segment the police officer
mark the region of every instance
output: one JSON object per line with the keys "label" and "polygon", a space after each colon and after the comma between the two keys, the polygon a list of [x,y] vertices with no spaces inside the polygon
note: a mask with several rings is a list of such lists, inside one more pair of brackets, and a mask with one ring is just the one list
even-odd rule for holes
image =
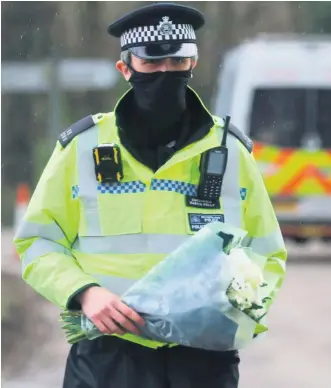
{"label": "police officer", "polygon": [[[163,388],[238,387],[238,351],[215,352],[181,346],[171,346],[142,338],[133,323],[144,325],[144,319],[121,301],[120,295],[152,267],[208,222],[223,221],[249,231],[247,245],[267,256],[270,263],[286,261],[286,252],[278,224],[260,174],[253,157],[251,141],[230,125],[227,140],[223,142],[226,130],[223,120],[212,115],[188,84],[198,60],[195,32],[205,24],[201,12],[187,6],[165,3],[157,3],[140,8],[110,25],[108,31],[111,36],[120,38],[121,58],[115,66],[132,88],[119,100],[113,112],[87,116],[63,132],[35,190],[23,222],[16,234],[15,243],[21,258],[23,278],[36,291],[61,308],[81,309],[106,336],[91,341],[86,340],[72,346],[67,362],[63,387],[68,388]],[[223,143],[224,159],[212,158],[201,168],[203,157]]]}

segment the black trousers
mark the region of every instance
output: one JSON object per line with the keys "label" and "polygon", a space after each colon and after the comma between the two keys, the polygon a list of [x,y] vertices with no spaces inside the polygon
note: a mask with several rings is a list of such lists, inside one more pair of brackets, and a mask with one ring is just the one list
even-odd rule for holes
{"label": "black trousers", "polygon": [[239,363],[239,357],[237,352],[215,352],[179,346],[171,348],[167,347],[154,350],[114,337],[104,336],[92,341],[86,340],[73,345],[68,356],[64,379],[63,388],[237,388],[239,377],[238,367]]}

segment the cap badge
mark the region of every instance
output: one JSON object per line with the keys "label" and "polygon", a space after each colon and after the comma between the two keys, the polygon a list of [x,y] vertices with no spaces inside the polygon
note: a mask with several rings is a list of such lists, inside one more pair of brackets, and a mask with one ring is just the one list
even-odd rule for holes
{"label": "cap badge", "polygon": [[163,35],[169,35],[171,34],[174,27],[172,21],[169,20],[169,17],[165,16],[166,17],[162,17],[162,21],[160,21],[160,23],[158,27],[159,32]]}

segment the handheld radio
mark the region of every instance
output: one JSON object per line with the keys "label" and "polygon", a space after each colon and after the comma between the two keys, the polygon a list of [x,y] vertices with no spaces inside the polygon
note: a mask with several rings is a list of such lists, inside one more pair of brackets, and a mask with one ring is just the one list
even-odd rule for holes
{"label": "handheld radio", "polygon": [[226,169],[228,154],[228,150],[226,146],[226,142],[230,120],[230,116],[226,116],[223,131],[223,135],[220,147],[216,147],[204,153],[201,158],[200,167],[200,180],[198,188],[198,197],[203,199],[214,200],[219,198],[221,194],[221,190],[222,186],[223,178]]}

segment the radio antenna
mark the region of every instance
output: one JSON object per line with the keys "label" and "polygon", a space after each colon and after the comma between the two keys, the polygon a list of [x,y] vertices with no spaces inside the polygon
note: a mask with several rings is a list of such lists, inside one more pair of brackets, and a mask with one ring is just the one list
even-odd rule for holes
{"label": "radio antenna", "polygon": [[223,135],[221,143],[221,145],[225,147],[226,145],[227,136],[228,132],[229,125],[231,117],[228,114],[225,118],[225,121],[223,129]]}

